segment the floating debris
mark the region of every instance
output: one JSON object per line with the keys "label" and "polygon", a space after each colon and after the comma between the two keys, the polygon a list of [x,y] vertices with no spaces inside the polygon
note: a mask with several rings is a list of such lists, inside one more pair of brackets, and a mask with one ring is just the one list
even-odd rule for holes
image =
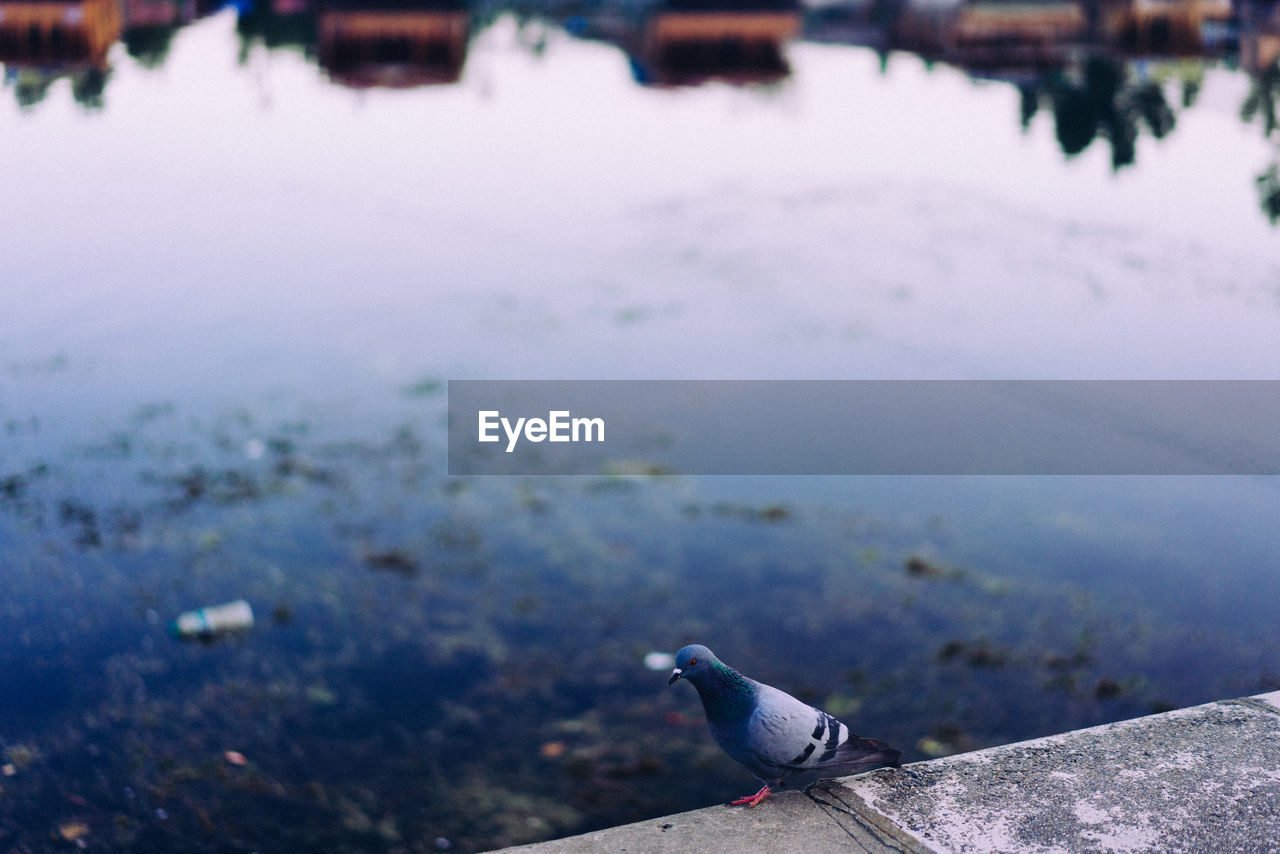
{"label": "floating debris", "polygon": [[1124,694],[1126,690],[1124,685],[1111,678],[1103,677],[1096,684],[1093,692],[1096,699],[1101,700],[1113,699]]}
{"label": "floating debris", "polygon": [[943,722],[934,726],[929,734],[917,742],[916,747],[922,753],[931,757],[941,757],[974,750],[979,746],[975,740],[957,724],[949,722]]}
{"label": "floating debris", "polygon": [[102,545],[102,539],[99,529],[96,512],[90,507],[72,499],[64,499],[60,504],[60,518],[63,525],[77,529],[74,538],[75,545],[85,549],[94,548]]}
{"label": "floating debris", "polygon": [[60,824],[58,828],[59,835],[64,841],[76,843],[89,833],[90,829],[88,825],[83,822],[77,821],[68,821]]}
{"label": "floating debris", "polygon": [[325,685],[321,684],[314,684],[308,686],[305,690],[305,696],[309,703],[320,706],[328,706],[335,705],[338,701],[337,695]]}
{"label": "floating debris", "polygon": [[772,505],[762,508],[759,512],[759,516],[763,521],[777,522],[782,521],[790,517],[791,514],[789,508],[779,505]]}
{"label": "floating debris", "polygon": [[833,716],[838,717],[844,717],[856,715],[864,705],[861,697],[836,693],[829,696],[823,703],[823,709]]}
{"label": "floating debris", "polygon": [[1044,666],[1053,672],[1063,672],[1086,667],[1094,663],[1094,656],[1083,650],[1079,650],[1069,655],[1053,653],[1045,654],[1043,660]]}
{"label": "floating debris", "polygon": [[606,477],[629,479],[658,478],[676,474],[675,470],[664,464],[640,459],[617,459],[608,461],[603,467]]}
{"label": "floating debris", "polygon": [[653,671],[670,671],[675,665],[675,657],[673,654],[659,651],[653,651],[646,654],[644,658],[644,664],[647,669]]}
{"label": "floating debris", "polygon": [[234,766],[242,767],[248,764],[248,760],[243,754],[238,751],[232,750],[224,751],[224,759],[230,764]]}
{"label": "floating debris", "polygon": [[402,551],[396,550],[374,552],[369,554],[365,557],[365,561],[370,568],[377,570],[387,571],[406,576],[411,576],[416,574],[418,570],[418,564],[411,556]]}
{"label": "floating debris", "polygon": [[916,745],[917,749],[925,755],[933,758],[951,755],[953,752],[949,746],[932,737],[924,737],[919,740]]}
{"label": "floating debris", "polygon": [[441,380],[434,378],[424,378],[413,383],[403,386],[400,391],[403,396],[410,398],[418,398],[427,397],[436,394],[442,389],[444,384]]}
{"label": "floating debris", "polygon": [[962,580],[965,576],[965,572],[960,569],[945,567],[919,555],[912,555],[905,561],[905,571],[910,576],[920,578]]}
{"label": "floating debris", "polygon": [[168,500],[169,508],[175,512],[186,510],[204,501],[226,506],[251,502],[262,497],[263,491],[255,478],[247,473],[232,469],[210,471],[199,464],[184,473],[166,477],[149,474],[143,474],[143,482],[148,485],[164,486],[176,492]]}
{"label": "floating debris", "polygon": [[554,759],[558,758],[566,753],[568,748],[565,742],[557,740],[543,743],[540,747],[539,753],[543,758],[550,759]]}
{"label": "floating debris", "polygon": [[[717,501],[710,508],[711,512],[717,516],[729,518],[736,518],[749,522],[762,522],[775,523],[784,521],[791,518],[794,512],[788,507],[781,504],[770,504],[759,507],[749,504],[727,501]],[[686,510],[684,515],[692,515]]]}
{"label": "floating debris", "polygon": [[937,655],[937,661],[944,663],[961,659],[970,666],[978,668],[987,667],[1001,667],[1007,663],[1009,657],[1006,650],[996,647],[984,638],[969,642],[957,639],[952,639],[945,643]]}
{"label": "floating debris", "polygon": [[224,634],[247,631],[254,626],[254,616],[250,604],[242,599],[221,605],[206,607],[183,613],[169,624],[168,631],[173,637],[207,640]]}
{"label": "floating debris", "polygon": [[18,744],[7,748],[6,755],[8,762],[3,769],[4,776],[13,776],[16,770],[26,768],[36,761],[40,756],[39,751],[34,748],[22,744]]}

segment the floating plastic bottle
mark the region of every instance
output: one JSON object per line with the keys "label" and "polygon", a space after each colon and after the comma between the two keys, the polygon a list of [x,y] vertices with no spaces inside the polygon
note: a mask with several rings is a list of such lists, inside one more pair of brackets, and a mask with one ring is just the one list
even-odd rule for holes
{"label": "floating plastic bottle", "polygon": [[248,631],[254,624],[254,616],[250,604],[245,600],[242,599],[215,606],[210,606],[182,613],[168,625],[168,630],[171,635],[178,638],[209,639],[228,633]]}

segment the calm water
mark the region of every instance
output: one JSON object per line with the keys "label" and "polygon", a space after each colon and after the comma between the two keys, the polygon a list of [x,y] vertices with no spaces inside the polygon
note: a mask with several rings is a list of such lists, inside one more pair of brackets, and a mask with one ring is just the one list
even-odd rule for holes
{"label": "calm water", "polygon": [[[714,803],[748,791],[753,781],[709,742],[694,695],[644,667],[643,655],[700,639],[743,670],[813,701],[918,759],[1280,686],[1274,603],[1280,595],[1280,485],[1268,478],[449,478],[445,472],[443,383],[450,378],[1280,378],[1280,249],[1273,10],[1252,6],[1196,31],[1086,33],[1048,43],[1012,40],[1013,55],[957,47],[958,8],[814,9],[768,25],[801,29],[781,45],[661,35],[656,10],[602,4],[418,9],[371,45],[335,37],[371,25],[348,6],[91,2],[60,7],[63,35],[4,35],[0,192],[8,215],[0,260],[0,849],[158,851],[483,850]],[[255,606],[254,631],[214,643],[180,643],[164,632],[179,611],[244,597]],[[24,2],[0,2],[0,34],[24,13]]]}

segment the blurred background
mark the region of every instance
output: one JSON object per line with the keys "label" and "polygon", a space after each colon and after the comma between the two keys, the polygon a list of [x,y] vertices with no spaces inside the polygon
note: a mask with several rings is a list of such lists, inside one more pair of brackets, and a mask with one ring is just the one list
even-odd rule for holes
{"label": "blurred background", "polygon": [[[703,806],[752,792],[755,782],[713,745],[689,686],[668,687],[661,655],[696,639],[745,672],[792,692],[918,760],[1280,686],[1274,602],[1280,601],[1280,491],[1274,478],[1246,477],[449,477],[444,462],[448,379],[1280,379],[1280,21],[1276,4],[1184,0],[877,2],[803,6],[769,2],[446,3],[250,0],[229,6],[187,0],[1,0],[0,187],[7,223],[0,237],[0,849],[8,851],[480,851]],[[255,624],[201,642],[165,631],[181,612],[245,598]]]}

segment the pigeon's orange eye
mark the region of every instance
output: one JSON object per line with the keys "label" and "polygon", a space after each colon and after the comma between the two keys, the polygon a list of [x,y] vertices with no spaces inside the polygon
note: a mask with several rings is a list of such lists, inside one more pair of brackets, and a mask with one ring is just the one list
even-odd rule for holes
{"label": "pigeon's orange eye", "polygon": [[697,664],[698,660],[697,658],[694,658],[689,660],[689,666],[692,666]]}

